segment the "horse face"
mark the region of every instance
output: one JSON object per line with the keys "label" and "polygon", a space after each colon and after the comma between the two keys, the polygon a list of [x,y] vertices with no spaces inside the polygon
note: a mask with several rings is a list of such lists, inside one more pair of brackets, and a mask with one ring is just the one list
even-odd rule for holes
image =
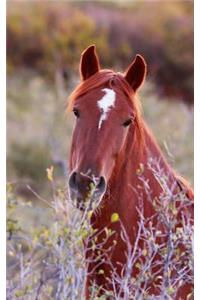
{"label": "horse face", "polygon": [[76,204],[80,209],[84,209],[85,204],[89,199],[96,204],[101,200],[106,190],[106,187],[115,167],[117,161],[121,153],[127,137],[129,126],[134,126],[134,117],[133,110],[125,97],[124,93],[116,93],[114,89],[107,87],[103,87],[91,91],[75,101],[73,109],[76,121],[72,139],[71,158],[71,174],[69,180],[70,197],[77,202]]}
{"label": "horse face", "polygon": [[[134,126],[134,114],[132,105],[127,100],[125,94],[120,89],[114,90],[111,85],[105,84],[85,92],[77,99],[73,103],[73,110],[76,117],[76,124],[73,134],[70,159],[71,174],[69,180],[69,190],[71,199],[76,201],[77,206],[81,209],[85,208],[87,203],[91,204],[94,203],[99,204],[106,190],[107,184],[114,170],[117,161],[121,159],[120,154],[125,144],[129,126]],[[142,56],[137,55],[135,59],[129,66],[127,70],[123,76],[124,80],[134,94],[143,83],[146,73],[146,64]],[[99,59],[93,44],[82,53],[80,63],[80,74],[82,81],[87,85],[90,78],[100,71]]]}

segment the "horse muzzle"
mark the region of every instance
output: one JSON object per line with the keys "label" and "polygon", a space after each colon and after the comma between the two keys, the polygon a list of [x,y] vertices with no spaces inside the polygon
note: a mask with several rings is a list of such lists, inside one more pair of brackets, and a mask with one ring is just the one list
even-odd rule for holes
{"label": "horse muzzle", "polygon": [[93,175],[89,176],[83,173],[73,171],[70,176],[69,179],[68,186],[69,184],[69,194],[71,199],[80,210],[91,209],[100,202],[106,190],[106,181],[104,177],[102,176],[97,176]]}

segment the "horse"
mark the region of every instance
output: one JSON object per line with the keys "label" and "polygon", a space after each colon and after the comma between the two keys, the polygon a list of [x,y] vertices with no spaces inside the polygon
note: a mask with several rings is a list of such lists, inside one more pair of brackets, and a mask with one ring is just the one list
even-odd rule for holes
{"label": "horse", "polygon": [[[126,292],[120,286],[119,280],[123,278],[129,250],[134,248],[135,253],[132,257],[133,264],[128,266],[129,276],[136,279],[138,272],[138,262],[142,263],[150,250],[144,248],[146,244],[138,236],[141,220],[153,228],[157,227],[164,233],[164,237],[157,240],[158,244],[169,244],[168,232],[160,219],[155,202],[164,203],[166,194],[170,195],[169,200],[173,202],[178,192],[183,193],[189,203],[185,207],[176,201],[174,207],[179,212],[174,216],[177,221],[174,227],[181,227],[181,217],[184,212],[188,214],[191,222],[193,215],[193,192],[189,184],[176,173],[168,163],[149,128],[142,117],[140,102],[137,93],[146,78],[147,66],[144,58],[138,54],[123,74],[109,69],[101,69],[95,45],[91,45],[82,53],[80,61],[80,70],[81,82],[72,93],[67,108],[74,113],[76,119],[72,139],[69,162],[70,175],[68,183],[70,199],[82,211],[86,210],[88,199],[90,204],[95,203],[96,207],[92,212],[90,220],[92,228],[97,232],[96,239],[91,235],[86,244],[86,258],[89,262],[87,266],[88,272],[85,289],[86,300],[91,298],[91,287],[94,283],[99,288],[99,295],[106,295],[106,291],[120,295],[117,299],[146,299],[147,295],[153,295],[151,299],[161,296],[159,287],[163,284],[164,261],[162,266],[156,266],[155,261],[159,260],[160,254],[156,253],[152,263],[155,267],[151,268],[153,280],[148,281],[147,285],[143,282],[140,287],[142,296],[131,295],[125,296]],[[175,294],[174,299],[192,299],[192,283],[183,279],[174,286]],[[109,238],[105,241],[105,230],[109,229],[111,233]],[[186,251],[183,245],[178,245],[182,252]],[[92,247],[92,239],[95,239],[96,247]],[[116,299],[113,295],[105,299]],[[171,299],[163,296],[157,299]],[[117,278],[115,284],[112,275]],[[177,271],[172,269],[172,273]]]}

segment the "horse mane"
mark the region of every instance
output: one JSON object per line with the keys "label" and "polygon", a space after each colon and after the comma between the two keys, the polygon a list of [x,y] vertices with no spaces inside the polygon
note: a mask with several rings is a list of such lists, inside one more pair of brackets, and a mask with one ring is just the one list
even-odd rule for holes
{"label": "horse mane", "polygon": [[137,141],[140,145],[140,151],[141,149],[141,145],[145,144],[144,143],[144,135],[143,131],[144,127],[141,116],[141,107],[140,102],[138,98],[134,92],[132,88],[125,79],[122,73],[117,73],[113,71],[108,69],[103,69],[105,70],[101,70],[85,80],[80,82],[80,83],[71,94],[69,97],[69,101],[67,107],[67,111],[72,111],[74,103],[77,99],[91,90],[104,85],[107,84],[112,88],[116,90],[122,91],[126,96],[127,100],[133,109],[135,114],[135,118],[134,122],[135,124]]}

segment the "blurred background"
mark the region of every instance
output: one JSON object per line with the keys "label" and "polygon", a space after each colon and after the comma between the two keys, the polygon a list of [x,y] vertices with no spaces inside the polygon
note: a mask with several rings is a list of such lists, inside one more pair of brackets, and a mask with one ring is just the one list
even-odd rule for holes
{"label": "blurred background", "polygon": [[147,80],[140,94],[145,119],[153,131],[170,164],[193,185],[193,1],[159,1],[106,1],[7,1],[7,156],[7,181],[13,184],[16,193],[25,200],[33,200],[37,208],[36,198],[26,185],[30,185],[33,190],[47,198],[49,194],[49,185],[46,175],[46,169],[53,165],[56,178],[60,185],[66,185],[67,173],[67,161],[73,124],[73,118],[70,113],[65,113],[65,107],[68,96],[79,81],[78,72],[79,61],[81,52],[89,45],[95,43],[100,59],[102,67],[111,68],[117,71],[124,71],[137,53],[143,54],[148,64],[148,73]]}

